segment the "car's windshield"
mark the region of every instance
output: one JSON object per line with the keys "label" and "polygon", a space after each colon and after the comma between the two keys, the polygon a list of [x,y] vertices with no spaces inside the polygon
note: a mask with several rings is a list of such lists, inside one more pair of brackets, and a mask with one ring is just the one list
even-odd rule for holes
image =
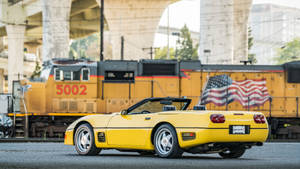
{"label": "car's windshield", "polygon": [[164,106],[173,107],[174,110],[185,110],[188,105],[186,104],[189,104],[189,100],[149,100],[144,103],[130,110],[129,108],[128,114],[134,114],[147,113],[151,113],[162,112],[164,108]]}

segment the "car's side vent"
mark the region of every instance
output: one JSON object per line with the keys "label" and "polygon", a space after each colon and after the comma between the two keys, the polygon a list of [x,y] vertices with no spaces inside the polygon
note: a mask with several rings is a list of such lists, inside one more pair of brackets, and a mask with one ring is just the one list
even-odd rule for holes
{"label": "car's side vent", "polygon": [[105,133],[103,132],[98,132],[98,142],[105,142]]}

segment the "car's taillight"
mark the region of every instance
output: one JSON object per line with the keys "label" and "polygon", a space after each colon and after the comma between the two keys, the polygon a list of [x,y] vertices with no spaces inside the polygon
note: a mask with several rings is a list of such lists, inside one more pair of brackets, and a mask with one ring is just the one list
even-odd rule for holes
{"label": "car's taillight", "polygon": [[213,123],[224,123],[225,121],[225,116],[222,114],[211,114],[210,119]]}
{"label": "car's taillight", "polygon": [[266,122],[264,115],[259,114],[255,114],[253,117],[255,122],[257,123],[261,123],[262,124]]}

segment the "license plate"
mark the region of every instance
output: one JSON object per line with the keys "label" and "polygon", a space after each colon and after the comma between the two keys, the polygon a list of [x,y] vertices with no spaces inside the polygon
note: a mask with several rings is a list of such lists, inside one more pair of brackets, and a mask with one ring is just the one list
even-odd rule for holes
{"label": "license plate", "polygon": [[229,129],[229,133],[232,134],[249,134],[249,126],[245,125],[247,126],[243,125],[231,125]]}

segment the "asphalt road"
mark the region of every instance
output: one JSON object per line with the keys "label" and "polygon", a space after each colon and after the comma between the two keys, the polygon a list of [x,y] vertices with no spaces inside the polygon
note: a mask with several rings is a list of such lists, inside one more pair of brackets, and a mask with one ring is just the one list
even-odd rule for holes
{"label": "asphalt road", "polygon": [[252,168],[267,169],[265,168],[274,169],[280,168],[281,169],[300,169],[300,143],[267,143],[262,147],[254,147],[246,152],[240,159],[222,159],[217,154],[201,155],[196,155],[185,153],[181,159],[163,159],[153,156],[141,156],[136,153],[126,153],[113,150],[104,150],[97,156],[78,156],[73,146],[67,146],[61,143],[0,143],[0,169],[22,168],[38,169],[45,168],[62,169],[66,168],[71,169],[75,169],[80,168],[84,169],[103,168],[132,169],[137,168],[148,169],[152,168],[159,169],[175,168],[179,169],[190,168],[212,168],[216,169],[221,168],[234,168],[245,169]]}

